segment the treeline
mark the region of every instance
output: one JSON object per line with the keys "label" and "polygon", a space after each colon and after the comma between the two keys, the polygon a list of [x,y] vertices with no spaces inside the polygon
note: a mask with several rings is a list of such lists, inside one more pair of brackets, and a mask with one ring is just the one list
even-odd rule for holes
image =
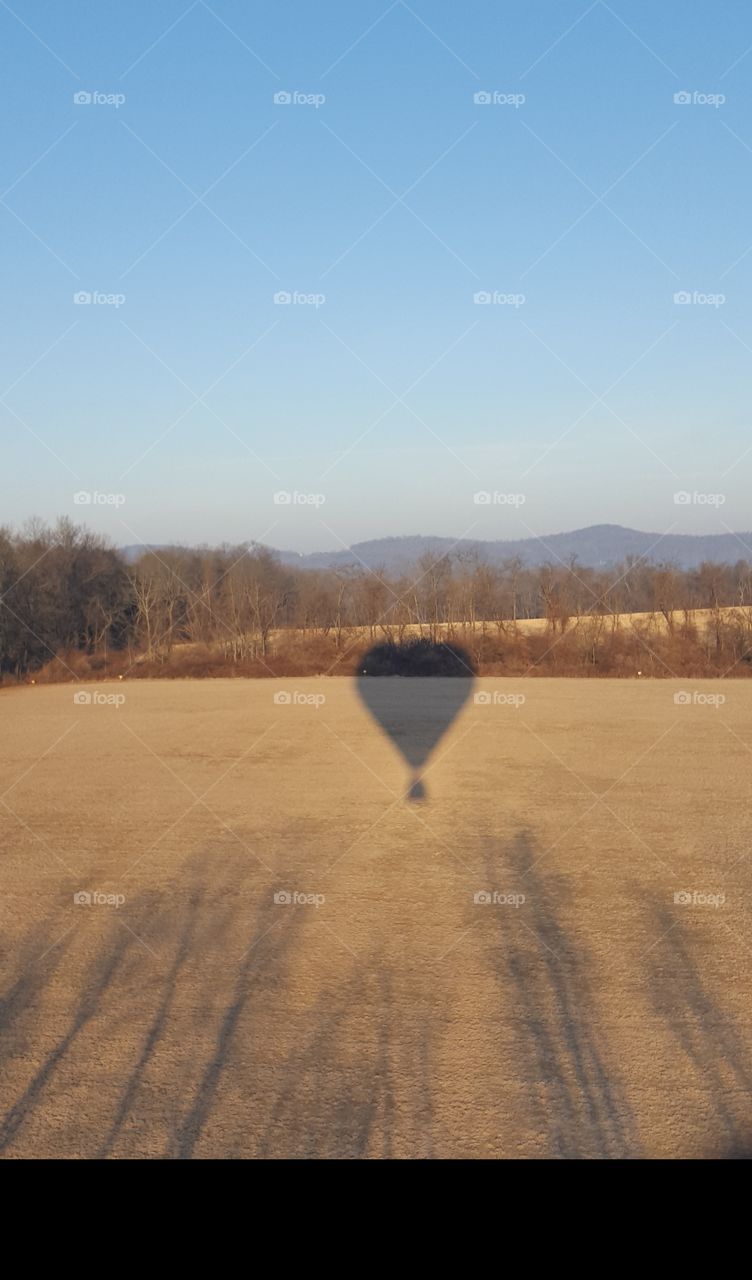
{"label": "treeline", "polygon": [[[83,677],[88,674],[288,674],[355,670],[361,654],[377,640],[401,641],[417,632],[435,640],[462,639],[481,671],[566,674],[748,674],[752,649],[752,564],[741,560],[733,565],[704,564],[691,572],[634,558],[607,570],[550,562],[532,569],[515,558],[492,566],[474,553],[423,557],[410,572],[397,575],[358,564],[322,571],[284,566],[269,549],[255,545],[147,550],[132,563],[98,536],[63,519],[53,530],[35,522],[19,533],[0,529],[0,675],[7,680]],[[537,629],[524,627],[531,618],[544,620]],[[646,614],[623,625],[626,614]],[[709,619],[697,620],[698,610],[709,610]]]}

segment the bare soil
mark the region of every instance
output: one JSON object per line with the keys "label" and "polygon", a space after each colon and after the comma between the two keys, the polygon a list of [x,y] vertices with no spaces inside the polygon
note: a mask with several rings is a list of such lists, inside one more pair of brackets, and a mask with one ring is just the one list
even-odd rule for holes
{"label": "bare soil", "polygon": [[750,891],[752,689],[744,682],[477,680],[490,702],[467,701],[427,760],[424,801],[406,800],[415,742],[429,743],[441,729],[442,680],[388,681],[398,711],[404,685],[422,684],[424,704],[392,715],[388,737],[360,700],[355,680],[144,681],[82,686],[86,693],[124,697],[124,703],[75,703],[71,684],[0,691],[0,905],[1,967],[0,1150],[5,1157],[689,1157],[745,1154],[752,1150],[752,1005]]}

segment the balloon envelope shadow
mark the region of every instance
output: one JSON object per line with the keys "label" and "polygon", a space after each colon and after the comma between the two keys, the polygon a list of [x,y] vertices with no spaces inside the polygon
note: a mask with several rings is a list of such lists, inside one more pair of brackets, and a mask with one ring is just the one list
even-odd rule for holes
{"label": "balloon envelope shadow", "polygon": [[361,662],[357,680],[358,692],[371,714],[410,765],[413,775],[407,797],[414,801],[425,798],[425,788],[419,775],[427,759],[470,695],[475,674],[471,658],[457,646],[419,639],[400,644],[388,643],[377,646],[367,652]]}

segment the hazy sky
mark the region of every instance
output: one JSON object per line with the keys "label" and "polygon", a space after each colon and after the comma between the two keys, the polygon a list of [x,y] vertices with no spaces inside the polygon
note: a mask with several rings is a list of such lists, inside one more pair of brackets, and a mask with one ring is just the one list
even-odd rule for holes
{"label": "hazy sky", "polygon": [[[0,5],[0,38],[4,52],[2,173],[3,293],[1,523],[70,514],[122,543],[259,539],[280,547],[322,550],[389,533],[519,538],[608,521],[663,532],[708,532],[750,528],[752,321],[752,7],[744,0],[525,0],[395,0],[160,1],[12,0]],[[501,496],[478,505],[476,492]]]}

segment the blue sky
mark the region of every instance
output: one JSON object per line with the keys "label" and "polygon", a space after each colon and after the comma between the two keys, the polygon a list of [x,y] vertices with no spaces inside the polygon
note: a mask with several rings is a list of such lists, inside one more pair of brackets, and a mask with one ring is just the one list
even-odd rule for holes
{"label": "blue sky", "polygon": [[[15,0],[0,4],[5,128],[0,156],[6,333],[1,359],[3,452],[1,522],[70,515],[124,543],[258,540],[307,551],[403,532],[506,539],[611,521],[664,533],[749,529],[750,454],[752,112],[752,9],[740,0],[717,6],[695,0],[586,0],[353,2],[132,0],[127,4]],[[101,495],[87,505],[73,502],[80,492]],[[478,506],[477,492],[502,495]]]}

